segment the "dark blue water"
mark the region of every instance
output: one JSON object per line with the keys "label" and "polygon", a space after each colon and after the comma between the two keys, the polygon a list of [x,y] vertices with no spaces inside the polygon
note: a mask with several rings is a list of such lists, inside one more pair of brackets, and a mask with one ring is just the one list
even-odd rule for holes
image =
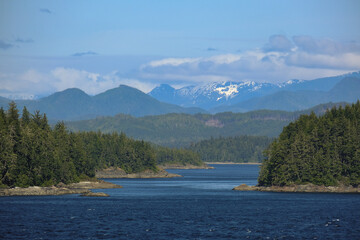
{"label": "dark blue water", "polygon": [[255,185],[259,166],[239,165],[216,165],[216,170],[169,170],[172,172],[182,174],[184,178],[164,179],[113,179],[109,181],[122,185],[124,189],[108,189],[98,190],[110,194],[110,198],[99,198],[81,197],[77,195],[34,197],[0,197],[0,238],[7,239],[360,239],[360,195],[352,194],[311,194],[244,192],[232,191],[232,188],[242,183]]}

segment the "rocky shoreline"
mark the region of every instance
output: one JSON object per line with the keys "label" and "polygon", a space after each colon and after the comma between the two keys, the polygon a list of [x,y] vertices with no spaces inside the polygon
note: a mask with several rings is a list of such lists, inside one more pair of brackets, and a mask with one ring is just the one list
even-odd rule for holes
{"label": "rocky shoreline", "polygon": [[139,173],[135,173],[129,174],[120,168],[116,168],[112,167],[112,168],[105,169],[97,171],[96,170],[96,174],[95,174],[97,178],[165,178],[182,177],[181,175],[175,174],[170,173],[161,168],[156,172],[155,171],[147,170],[144,171]]}
{"label": "rocky shoreline", "polygon": [[55,186],[48,187],[30,186],[32,187],[22,188],[18,187],[5,189],[0,189],[0,196],[39,196],[54,195],[77,194],[82,194],[82,196],[108,196],[107,194],[98,192],[99,193],[94,193],[89,189],[101,189],[118,188],[122,188],[122,186],[100,180],[95,181],[85,181],[77,183],[68,184],[68,185],[63,184],[59,184]]}
{"label": "rocky shoreline", "polygon": [[249,186],[245,184],[243,184],[233,188],[233,190],[242,191],[251,191],[272,192],[283,192],[304,193],[360,193],[360,187],[344,186],[320,186],[312,184],[301,185],[285,186],[272,186],[268,187],[258,186]]}
{"label": "rocky shoreline", "polygon": [[259,163],[251,162],[245,163],[229,162],[204,162],[207,164],[222,165],[260,165],[263,163]]}
{"label": "rocky shoreline", "polygon": [[213,169],[215,168],[206,164],[198,166],[190,164],[183,165],[177,164],[167,164],[163,165],[159,165],[160,168],[165,169]]}

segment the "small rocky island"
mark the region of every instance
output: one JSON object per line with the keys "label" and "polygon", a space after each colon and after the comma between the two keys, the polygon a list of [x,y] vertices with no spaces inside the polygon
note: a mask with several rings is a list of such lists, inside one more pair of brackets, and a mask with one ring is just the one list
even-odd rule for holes
{"label": "small rocky island", "polygon": [[157,166],[163,169],[213,169],[215,168],[206,164],[199,165],[187,164],[180,164],[166,163],[168,164],[164,164]]}
{"label": "small rocky island", "polygon": [[101,197],[108,196],[107,194],[98,192],[94,193],[89,189],[103,189],[118,188],[122,188],[122,186],[100,180],[94,181],[84,181],[77,183],[72,183],[67,185],[60,183],[54,186],[48,187],[42,187],[34,186],[23,188],[19,187],[11,188],[0,188],[0,196],[37,196],[54,195],[77,194],[82,194],[82,196],[97,196]]}

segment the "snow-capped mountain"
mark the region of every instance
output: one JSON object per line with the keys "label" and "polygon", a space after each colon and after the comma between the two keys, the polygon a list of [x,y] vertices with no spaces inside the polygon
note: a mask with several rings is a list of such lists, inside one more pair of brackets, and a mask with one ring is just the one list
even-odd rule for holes
{"label": "snow-capped mountain", "polygon": [[221,106],[225,107],[249,100],[253,98],[266,96],[267,95],[282,91],[328,91],[332,88],[345,77],[351,77],[360,78],[360,72],[354,72],[345,75],[322,78],[307,81],[294,79],[279,84],[265,83],[257,83],[252,81],[232,82],[210,83],[201,85],[184,87],[179,89],[175,89],[169,85],[163,84],[153,89],[149,94],[151,96],[161,101],[179,105],[185,107],[199,107],[209,110]]}
{"label": "snow-capped mountain", "polygon": [[160,101],[169,102],[183,106],[195,106],[207,109],[220,105],[225,104],[227,105],[248,99],[278,90],[282,86],[268,83],[258,83],[251,81],[245,81],[243,82],[232,82],[212,83],[195,86],[189,86],[178,89],[175,89],[169,85],[163,84],[153,89],[149,94]]}

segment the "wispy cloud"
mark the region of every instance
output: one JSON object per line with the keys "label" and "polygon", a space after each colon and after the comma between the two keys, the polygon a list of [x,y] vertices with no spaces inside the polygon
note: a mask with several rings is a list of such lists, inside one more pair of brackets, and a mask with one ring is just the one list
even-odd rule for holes
{"label": "wispy cloud", "polygon": [[79,57],[89,55],[98,55],[98,53],[92,51],[88,51],[86,52],[80,52],[72,54],[72,56]]}
{"label": "wispy cloud", "polygon": [[29,38],[27,39],[17,38],[16,37],[15,42],[20,43],[32,43],[35,41],[33,39]]}
{"label": "wispy cloud", "polygon": [[151,61],[151,62],[141,67],[145,67],[144,68],[149,66],[152,67],[159,67],[168,65],[169,66],[179,66],[185,64],[198,62],[201,58],[166,58],[166,59]]}
{"label": "wispy cloud", "polygon": [[40,12],[48,14],[52,14],[52,11],[46,8],[40,8],[40,10],[39,8]]}
{"label": "wispy cloud", "polygon": [[14,45],[6,42],[2,40],[0,40],[0,49],[4,49],[4,50],[14,47]]}
{"label": "wispy cloud", "polygon": [[56,90],[59,91],[64,90],[68,88],[79,88],[83,90],[89,94],[94,95],[119,86],[121,84],[129,85],[130,86],[135,87],[145,92],[150,91],[155,85],[155,84],[143,82],[136,79],[132,79],[119,77],[116,71],[106,74],[102,74],[80,70],[72,68],[66,68],[60,67],[52,70],[49,77],[53,79],[52,83]]}

